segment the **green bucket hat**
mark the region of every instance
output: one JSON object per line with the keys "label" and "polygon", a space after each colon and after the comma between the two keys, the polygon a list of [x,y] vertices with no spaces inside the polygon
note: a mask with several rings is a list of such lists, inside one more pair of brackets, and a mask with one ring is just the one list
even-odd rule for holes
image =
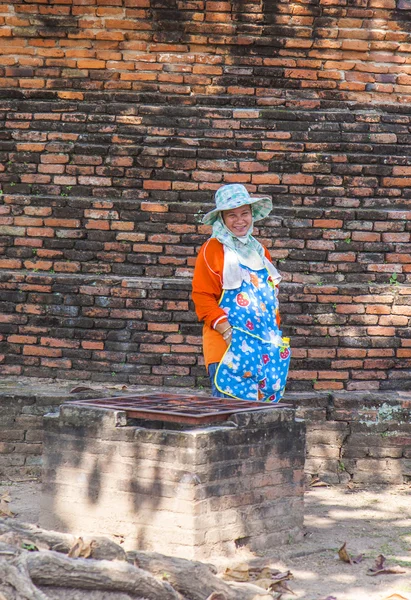
{"label": "green bucket hat", "polygon": [[210,211],[203,216],[202,223],[208,225],[212,225],[215,221],[221,211],[237,208],[244,205],[252,205],[252,210],[253,220],[256,221],[263,219],[269,215],[273,207],[272,200],[268,197],[251,197],[245,186],[241,184],[229,184],[221,187],[216,191],[215,198],[216,208]]}

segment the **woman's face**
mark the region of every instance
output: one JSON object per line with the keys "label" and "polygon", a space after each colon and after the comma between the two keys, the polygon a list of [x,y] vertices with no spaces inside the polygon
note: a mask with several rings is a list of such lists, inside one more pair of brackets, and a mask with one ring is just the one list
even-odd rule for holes
{"label": "woman's face", "polygon": [[222,211],[222,217],[224,222],[226,226],[232,234],[238,237],[245,236],[252,224],[252,213],[250,205],[244,205],[237,208],[233,209]]}

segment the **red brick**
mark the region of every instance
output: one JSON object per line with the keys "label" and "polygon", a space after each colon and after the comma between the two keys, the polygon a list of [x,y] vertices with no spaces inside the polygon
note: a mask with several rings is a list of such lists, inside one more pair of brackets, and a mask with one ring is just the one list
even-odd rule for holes
{"label": "red brick", "polygon": [[59,357],[62,355],[61,350],[57,349],[47,348],[39,346],[23,346],[23,355],[35,356],[54,357]]}
{"label": "red brick", "polygon": [[364,306],[356,305],[352,305],[339,304],[336,308],[336,313],[343,314],[363,314],[365,311]]}
{"label": "red brick", "polygon": [[40,340],[40,344],[47,347],[68,348],[77,348],[80,346],[80,342],[76,340],[63,340],[54,338],[46,337],[42,337]]}
{"label": "red brick", "polygon": [[289,373],[288,378],[291,380],[313,380],[317,379],[317,375],[318,375],[317,371],[301,371],[291,370]]}
{"label": "red brick", "polygon": [[318,374],[318,379],[342,379],[346,380],[349,379],[350,375],[348,371],[319,371]]}
{"label": "red brick", "polygon": [[72,361],[69,359],[54,359],[54,360],[47,358],[41,358],[40,364],[44,367],[58,369],[71,369],[72,367]]}
{"label": "red brick", "polygon": [[82,341],[81,343],[81,347],[85,349],[96,350],[103,350],[104,348],[104,343],[102,342],[88,341]]}
{"label": "red brick", "polygon": [[67,273],[73,273],[80,272],[81,270],[81,264],[82,263],[73,261],[74,262],[58,262],[58,261],[54,263],[54,269],[56,272]]}
{"label": "red brick", "polygon": [[388,336],[393,337],[395,334],[395,328],[393,327],[384,327],[376,326],[374,327],[368,327],[367,330],[368,335],[373,336]]}
{"label": "red brick", "polygon": [[411,348],[407,349],[397,349],[396,354],[398,358],[411,358]]}
{"label": "red brick", "polygon": [[0,268],[5,269],[20,269],[22,266],[22,261],[17,259],[1,259],[0,257]]}
{"label": "red brick", "polygon": [[353,252],[330,252],[328,255],[328,260],[332,262],[356,262],[356,254]]}
{"label": "red brick", "polygon": [[[321,348],[319,349],[315,348],[311,349],[309,348],[307,352],[309,358],[332,358],[336,356],[336,349],[332,348]],[[297,349],[293,349],[293,355],[295,358],[295,350]]]}
{"label": "red brick", "polygon": [[27,230],[27,235],[33,237],[54,237],[55,233],[53,229],[48,227],[28,227]]}
{"label": "red brick", "polygon": [[143,185],[144,189],[153,190],[167,190],[171,189],[171,182],[169,181],[155,180],[144,180]]}
{"label": "red brick", "polygon": [[342,382],[328,381],[323,381],[319,382],[315,382],[313,385],[313,389],[316,390],[341,390],[344,388],[344,384]]}
{"label": "red brick", "polygon": [[38,315],[45,314],[46,310],[44,306],[42,306],[31,304],[17,304],[16,307],[16,312],[26,314],[33,314]]}
{"label": "red brick", "polygon": [[47,226],[52,227],[59,227],[76,228],[80,227],[81,222],[77,219],[58,219],[48,218],[44,220],[44,224]]}
{"label": "red brick", "polygon": [[323,229],[327,228],[334,229],[341,229],[343,226],[343,222],[342,220],[330,219],[314,219],[313,224],[314,227],[318,227]]}
{"label": "red brick", "polygon": [[152,344],[141,344],[140,347],[140,352],[146,353],[150,353],[161,354],[170,353],[170,349],[171,349],[170,345]]}
{"label": "red brick", "polygon": [[381,326],[400,326],[398,327],[404,326],[404,327],[408,325],[409,319],[407,316],[391,315],[387,316],[383,316],[379,318],[378,324]]}
{"label": "red brick", "polygon": [[10,335],[8,338],[8,342],[10,343],[27,344],[36,344],[37,342],[37,337],[33,336],[14,335]]}

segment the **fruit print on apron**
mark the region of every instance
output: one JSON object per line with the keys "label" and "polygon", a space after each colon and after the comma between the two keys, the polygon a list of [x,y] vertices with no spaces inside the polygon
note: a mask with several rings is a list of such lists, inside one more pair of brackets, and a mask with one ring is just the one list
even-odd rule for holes
{"label": "fruit print on apron", "polygon": [[242,284],[240,288],[232,290],[224,290],[219,303],[227,315],[232,328],[232,340],[217,368],[215,379],[215,384],[218,390],[235,398],[250,401],[278,402],[284,393],[291,356],[288,339],[282,338],[282,334],[278,327],[276,316],[278,311],[278,289],[265,268],[257,271],[242,267]]}

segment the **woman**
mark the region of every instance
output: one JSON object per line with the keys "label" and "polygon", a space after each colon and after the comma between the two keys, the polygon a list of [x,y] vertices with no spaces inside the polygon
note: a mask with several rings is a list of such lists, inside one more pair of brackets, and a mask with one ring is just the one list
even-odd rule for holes
{"label": "woman", "polygon": [[268,198],[251,198],[245,186],[238,184],[231,184],[220,187],[215,196],[216,208],[203,216],[203,224],[212,225],[212,236],[201,248],[196,262],[193,280],[193,299],[199,320],[204,322],[203,333],[203,347],[205,362],[211,381],[213,396],[222,397],[226,396],[239,399],[278,402],[284,392],[290,359],[289,339],[283,338],[279,329],[278,288],[281,276],[271,262],[268,251],[252,236],[254,222],[268,216],[272,209],[272,201]]}

